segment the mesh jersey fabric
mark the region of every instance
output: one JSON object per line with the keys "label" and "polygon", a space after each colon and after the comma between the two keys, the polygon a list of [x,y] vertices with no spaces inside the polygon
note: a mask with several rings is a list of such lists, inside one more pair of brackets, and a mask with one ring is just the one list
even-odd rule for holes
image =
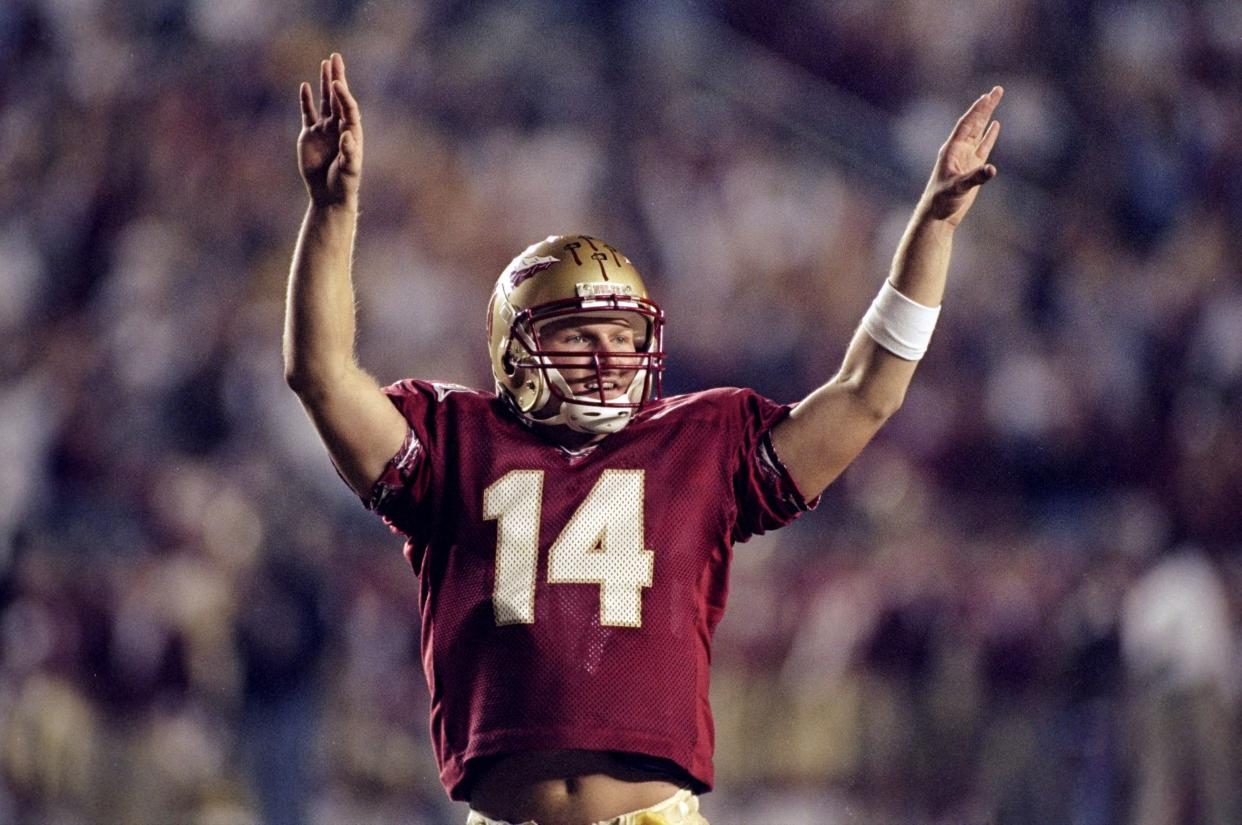
{"label": "mesh jersey fabric", "polygon": [[501,754],[549,749],[625,751],[669,760],[684,769],[702,791],[712,787],[714,734],[708,696],[711,637],[725,607],[732,543],[786,524],[819,501],[805,501],[772,449],[768,431],[790,410],[749,390],[725,388],[653,401],[624,429],[577,454],[562,449],[519,420],[497,396],[453,385],[407,379],[384,389],[410,425],[405,443],[376,483],[367,505],[405,538],[405,555],[419,578],[422,662],[431,697],[431,733],[442,781],[452,799],[468,800],[472,769]]}

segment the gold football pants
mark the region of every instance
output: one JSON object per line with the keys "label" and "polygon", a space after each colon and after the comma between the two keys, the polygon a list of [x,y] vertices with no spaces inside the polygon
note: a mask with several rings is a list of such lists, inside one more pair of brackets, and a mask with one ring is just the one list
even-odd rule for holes
{"label": "gold football pants", "polygon": [[[699,812],[699,799],[687,789],[683,789],[668,799],[653,806],[594,823],[592,825],[710,825]],[[472,810],[467,819],[466,825],[538,825],[533,821],[518,823],[510,823],[490,818]]]}

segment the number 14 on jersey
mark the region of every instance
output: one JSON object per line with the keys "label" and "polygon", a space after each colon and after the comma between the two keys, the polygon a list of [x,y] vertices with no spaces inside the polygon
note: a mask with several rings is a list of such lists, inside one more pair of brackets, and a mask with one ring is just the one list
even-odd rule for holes
{"label": "number 14 on jersey", "polygon": [[[599,588],[600,625],[632,627],[642,626],[642,589],[652,585],[654,552],[644,547],[644,470],[605,470],[548,551],[547,578],[549,583],[597,584]],[[497,625],[534,623],[544,471],[538,470],[511,470],[484,490],[483,518],[498,521],[493,606]]]}

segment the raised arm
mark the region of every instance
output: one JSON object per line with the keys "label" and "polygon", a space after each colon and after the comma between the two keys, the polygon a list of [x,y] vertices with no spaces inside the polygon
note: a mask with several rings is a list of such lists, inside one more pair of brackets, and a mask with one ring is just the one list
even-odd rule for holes
{"label": "raised arm", "polygon": [[[817,495],[849,465],[884,423],[900,407],[922,352],[903,345],[907,333],[921,325],[928,331],[943,297],[954,231],[970,209],[981,185],[994,177],[997,169],[987,161],[999,133],[999,123],[990,119],[1004,92],[997,86],[977,100],[959,120],[939,152],[930,179],[896,251],[888,283],[877,302],[881,314],[872,311],[856,331],[837,375],[802,401],[772,432],[777,452],[806,497]],[[892,327],[896,316],[896,335],[886,334],[886,325]],[[885,340],[882,346],[873,335]]]}
{"label": "raised arm", "polygon": [[358,494],[366,496],[391,457],[398,451],[406,435],[406,422],[380,388],[377,382],[357,365],[354,352],[355,307],[351,273],[352,248],[357,223],[359,187],[363,154],[363,138],[359,107],[348,88],[342,56],[335,54],[321,63],[318,107],[307,82],[299,86],[302,126],[297,145],[300,169],[311,199],[295,247],[288,288],[283,346],[286,381],[299,397],[342,475]]}

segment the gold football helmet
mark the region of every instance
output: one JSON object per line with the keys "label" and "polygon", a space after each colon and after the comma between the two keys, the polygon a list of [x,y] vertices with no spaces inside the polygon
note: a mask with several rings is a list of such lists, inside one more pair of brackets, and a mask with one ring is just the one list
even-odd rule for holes
{"label": "gold football helmet", "polygon": [[[614,247],[595,237],[579,235],[550,237],[527,248],[508,265],[498,279],[488,309],[489,352],[498,394],[509,400],[516,412],[530,422],[546,425],[564,425],[581,432],[603,434],[619,431],[646,402],[660,395],[664,365],[662,309],[648,298],[643,280],[629,259]],[[547,349],[540,335],[549,322],[583,316],[593,320],[624,321],[633,331],[635,352],[621,354],[592,350],[568,352]],[[595,371],[594,389],[576,396],[558,368]],[[631,382],[619,398],[606,398],[604,370],[632,373]]]}

